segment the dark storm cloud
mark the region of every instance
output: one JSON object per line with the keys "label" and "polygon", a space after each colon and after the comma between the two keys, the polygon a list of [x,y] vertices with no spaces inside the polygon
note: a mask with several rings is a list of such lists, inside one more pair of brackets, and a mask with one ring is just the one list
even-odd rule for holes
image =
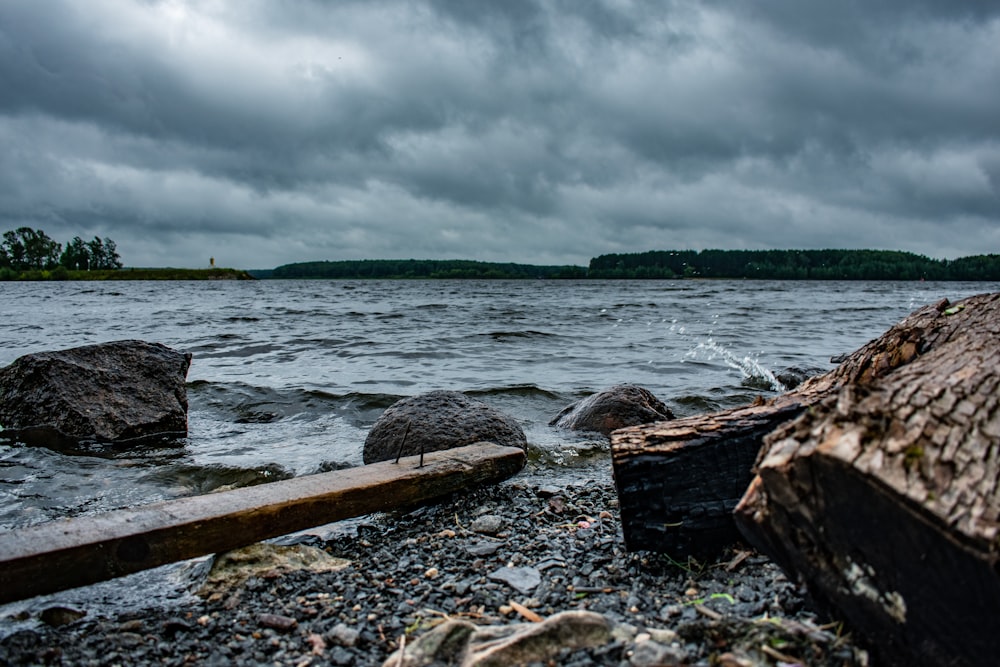
{"label": "dark storm cloud", "polygon": [[307,259],[422,256],[580,264],[596,254],[657,248],[754,247],[886,247],[944,256],[1000,251],[1000,15],[992,2],[819,3],[794,1],[677,3],[536,1],[220,2],[97,0],[86,3],[53,1],[0,4],[0,228],[32,225],[63,241],[75,235],[111,235],[128,263],[199,265],[209,253],[234,266],[267,266]]}

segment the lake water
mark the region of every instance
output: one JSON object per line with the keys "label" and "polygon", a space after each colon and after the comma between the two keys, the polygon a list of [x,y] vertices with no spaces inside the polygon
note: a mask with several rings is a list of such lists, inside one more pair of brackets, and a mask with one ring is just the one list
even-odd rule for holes
{"label": "lake water", "polygon": [[831,356],[855,350],[922,304],[1000,289],[991,283],[691,281],[606,282],[598,281],[262,281],[254,282],[128,282],[0,283],[0,367],[27,353],[130,338],[159,342],[194,355],[188,378],[189,436],[173,445],[80,455],[0,442],[0,529],[211,491],[223,485],[241,485],[359,464],[367,429],[397,399],[436,389],[463,391],[513,416],[523,426],[533,452],[528,474],[562,478],[592,474],[594,466],[610,466],[606,440],[550,427],[547,422],[569,403],[617,383],[632,382],[651,390],[681,416],[738,405],[783,390],[775,376],[792,367],[820,372],[832,368]]}

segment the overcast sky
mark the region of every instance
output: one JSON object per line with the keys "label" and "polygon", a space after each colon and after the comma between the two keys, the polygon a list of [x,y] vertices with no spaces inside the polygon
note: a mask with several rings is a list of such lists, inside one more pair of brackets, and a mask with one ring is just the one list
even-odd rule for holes
{"label": "overcast sky", "polygon": [[299,0],[0,0],[0,231],[29,225],[64,243],[74,236],[112,238],[127,266],[221,266],[266,268],[297,261],[373,258],[462,258],[542,264],[585,264],[595,255],[658,249],[753,248],[876,248],[909,250],[937,258],[1000,252],[1000,4],[994,0],[887,1],[723,0],[704,2],[471,0],[334,2]]}

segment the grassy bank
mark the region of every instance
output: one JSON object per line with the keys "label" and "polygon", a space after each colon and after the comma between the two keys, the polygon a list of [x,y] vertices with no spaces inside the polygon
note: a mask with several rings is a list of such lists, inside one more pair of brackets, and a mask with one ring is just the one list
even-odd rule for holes
{"label": "grassy bank", "polygon": [[0,269],[0,280],[15,281],[64,281],[69,280],[86,281],[133,280],[254,280],[253,276],[243,270],[223,268],[199,269],[169,268],[126,268],[114,270],[100,270],[88,271],[68,270],[62,267],[51,270],[36,270],[17,272],[6,269]]}

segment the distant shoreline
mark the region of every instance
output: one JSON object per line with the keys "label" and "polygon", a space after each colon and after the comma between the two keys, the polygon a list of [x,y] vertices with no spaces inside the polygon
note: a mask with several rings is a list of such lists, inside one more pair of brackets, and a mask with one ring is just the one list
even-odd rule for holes
{"label": "distant shoreline", "polygon": [[225,268],[195,269],[171,268],[128,268],[87,271],[83,270],[68,270],[58,268],[51,270],[33,270],[21,272],[15,276],[3,279],[15,282],[23,281],[103,281],[140,280],[171,280],[175,281],[194,280],[257,280],[254,276],[244,270]]}

